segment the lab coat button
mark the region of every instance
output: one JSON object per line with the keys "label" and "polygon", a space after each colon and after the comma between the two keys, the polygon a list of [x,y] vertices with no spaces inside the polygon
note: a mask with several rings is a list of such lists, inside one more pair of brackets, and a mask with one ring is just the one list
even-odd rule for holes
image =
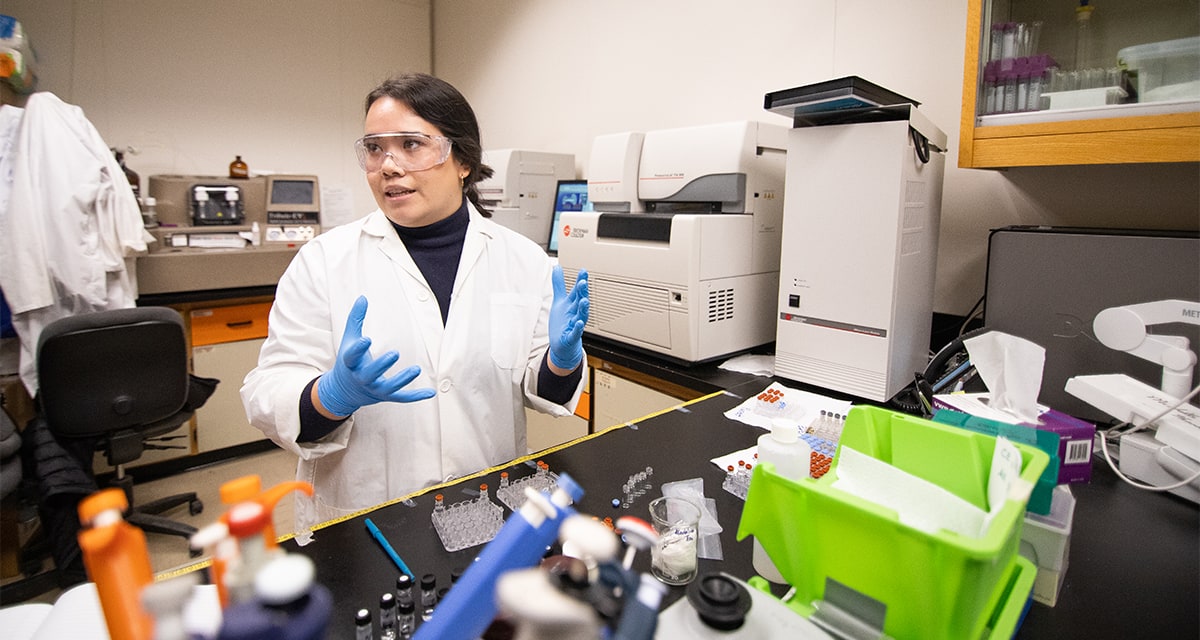
{"label": "lab coat button", "polygon": [[429,300],[429,296],[426,291],[422,291],[418,293],[417,297],[420,302],[425,302]]}
{"label": "lab coat button", "polygon": [[448,379],[443,379],[439,385],[440,391],[444,392],[448,392],[452,386],[452,382]]}

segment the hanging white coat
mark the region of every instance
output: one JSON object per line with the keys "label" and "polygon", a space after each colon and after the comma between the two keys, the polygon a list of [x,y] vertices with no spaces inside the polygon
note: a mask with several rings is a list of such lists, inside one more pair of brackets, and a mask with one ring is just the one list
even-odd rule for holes
{"label": "hanging white coat", "polygon": [[35,350],[42,329],[52,321],[69,316],[99,310],[134,307],[137,294],[134,262],[153,238],[143,227],[139,206],[124,174],[104,140],[79,107],[67,104],[51,93],[39,92],[29,97],[17,128],[5,128],[12,136],[0,157],[0,282],[13,314],[13,323],[21,344],[20,375],[31,396],[37,393]]}
{"label": "hanging white coat", "polygon": [[[250,422],[281,447],[299,456],[297,478],[315,486],[314,499],[297,498],[296,518],[298,530],[384,503],[447,479],[472,473],[526,454],[525,405],[552,415],[570,415],[583,389],[582,379],[565,407],[537,397],[537,376],[548,345],[548,317],[552,299],[552,260],[530,240],[483,217],[469,206],[470,217],[445,327],[436,298],[385,215],[379,209],[357,221],[330,230],[303,246],[280,280],[269,319],[269,332],[256,368],[248,374],[240,391]],[[394,349],[401,358],[391,373],[416,363],[422,372],[408,388],[434,388],[435,397],[412,403],[381,403],[361,408],[342,425],[317,442],[298,444],[300,395],[309,382],[332,367],[351,306],[360,294],[369,299],[363,334],[372,340],[372,357]]]}

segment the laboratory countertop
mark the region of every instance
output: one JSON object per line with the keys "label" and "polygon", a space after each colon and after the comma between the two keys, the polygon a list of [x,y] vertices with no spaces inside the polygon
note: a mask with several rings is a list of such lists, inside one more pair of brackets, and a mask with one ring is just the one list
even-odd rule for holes
{"label": "laboratory countertop", "polygon": [[[515,480],[534,473],[533,462],[543,460],[551,471],[569,473],[586,492],[576,506],[580,513],[616,519],[627,514],[645,517],[648,501],[659,493],[658,488],[635,500],[629,510],[612,507],[612,499],[622,497],[621,485],[633,474],[651,466],[654,488],[671,481],[702,478],[705,496],[715,499],[721,531],[722,561],[701,559],[700,572],[724,571],[744,579],[753,575],[750,540],[735,540],[743,502],[721,488],[724,475],[710,459],[753,445],[762,431],[722,415],[770,382],[760,378],[761,385],[742,384],[733,390],[711,394],[675,409],[605,431],[367,512],[316,530],[312,542],[301,548],[293,539],[282,544],[290,552],[299,552],[315,560],[318,580],[333,592],[334,606],[329,638],[353,638],[353,615],[360,607],[376,612],[380,595],[393,589],[398,571],[371,537],[364,523],[370,517],[417,576],[433,573],[439,586],[448,586],[452,571],[466,567],[484,546],[446,552],[431,522],[435,494],[442,493],[447,505],[471,498],[483,482],[496,489],[502,470]],[[1120,482],[1101,461],[1094,463],[1091,483],[1071,485],[1077,502],[1069,554],[1069,569],[1056,607],[1031,603],[1017,638],[1128,637],[1200,637],[1200,518],[1195,505],[1171,495],[1142,492]],[[663,608],[683,596],[684,587],[670,587]],[[634,563],[635,570],[648,571],[649,558],[643,552]]]}

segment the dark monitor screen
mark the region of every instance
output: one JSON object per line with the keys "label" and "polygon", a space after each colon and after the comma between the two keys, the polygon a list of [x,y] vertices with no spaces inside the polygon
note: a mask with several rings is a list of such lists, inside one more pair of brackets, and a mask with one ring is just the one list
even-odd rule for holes
{"label": "dark monitor screen", "polygon": [[561,214],[565,211],[586,211],[591,210],[587,197],[588,193],[587,180],[560,180],[557,184],[554,210],[547,247],[547,251],[552,255],[557,254],[559,238],[561,237],[562,229]]}
{"label": "dark monitor screen", "polygon": [[277,205],[315,205],[315,185],[313,180],[297,180],[277,179],[272,181],[270,197],[270,204]]}

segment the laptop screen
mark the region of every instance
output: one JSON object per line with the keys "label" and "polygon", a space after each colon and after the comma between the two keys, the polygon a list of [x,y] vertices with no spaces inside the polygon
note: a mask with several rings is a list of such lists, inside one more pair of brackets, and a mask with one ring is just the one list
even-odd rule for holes
{"label": "laptop screen", "polygon": [[586,180],[560,180],[557,184],[554,209],[547,246],[547,252],[552,255],[557,255],[559,239],[562,232],[561,214],[565,211],[580,211],[591,210],[587,200],[588,189]]}

